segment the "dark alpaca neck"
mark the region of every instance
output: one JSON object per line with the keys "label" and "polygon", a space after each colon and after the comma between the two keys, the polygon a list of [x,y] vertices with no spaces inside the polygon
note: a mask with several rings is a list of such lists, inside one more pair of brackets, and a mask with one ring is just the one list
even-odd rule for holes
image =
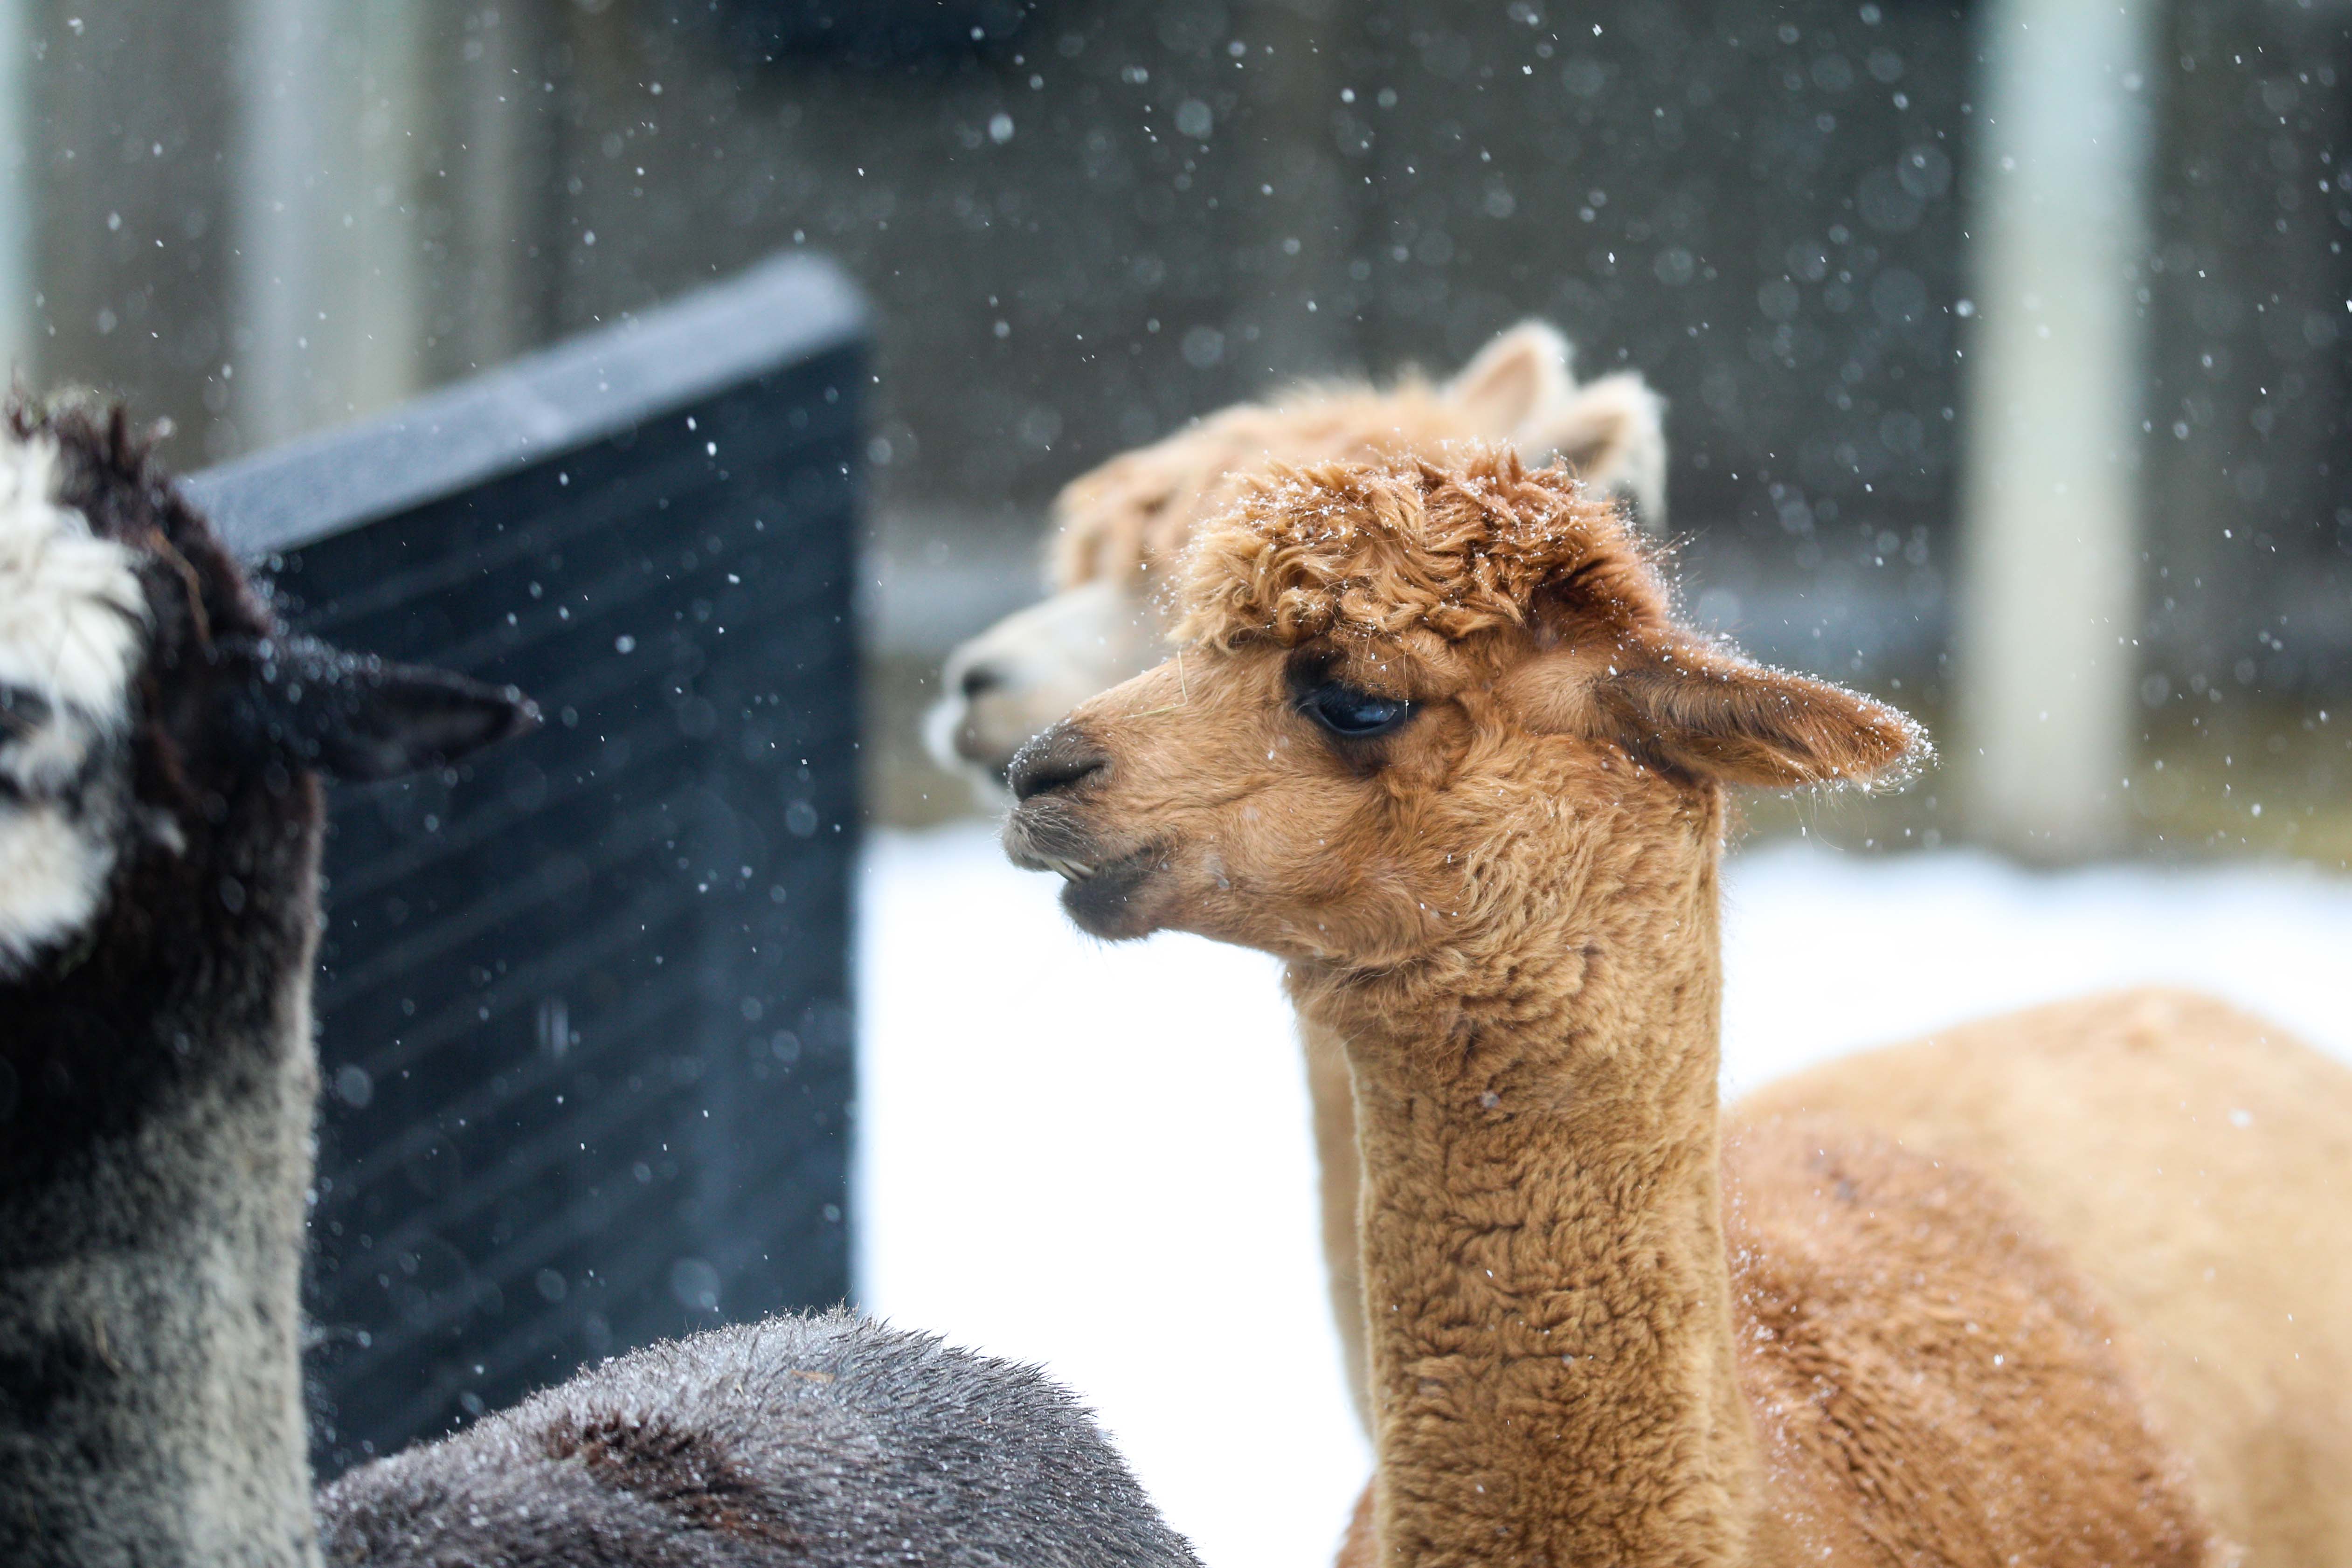
{"label": "dark alpaca neck", "polygon": [[114,903],[86,948],[62,955],[30,983],[0,992],[0,1043],[16,1100],[0,1148],[0,1560],[12,1564],[191,1563],[294,1566],[316,1563],[299,1375],[299,1276],[316,1071],[309,1024],[319,800],[314,783],[283,781],[276,793],[255,785],[179,855],[150,845],[120,873]]}
{"label": "dark alpaca neck", "polygon": [[263,1568],[315,1564],[300,1381],[299,1282],[316,1075],[308,994],[316,935],[322,775],[375,780],[440,765],[529,727],[534,713],[519,694],[283,637],[209,525],[189,507],[119,408],[73,402],[0,416],[0,1564],[228,1564]]}

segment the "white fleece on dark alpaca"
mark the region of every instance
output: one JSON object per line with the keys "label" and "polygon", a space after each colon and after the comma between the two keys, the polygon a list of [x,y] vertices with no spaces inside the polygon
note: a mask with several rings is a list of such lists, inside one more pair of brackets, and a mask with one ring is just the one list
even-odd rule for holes
{"label": "white fleece on dark alpaca", "polygon": [[0,437],[0,978],[87,926],[100,906],[116,856],[111,821],[86,819],[73,798],[93,750],[120,739],[130,723],[129,688],[142,654],[147,607],[130,549],[93,536],[81,513],[55,502],[54,444]]}

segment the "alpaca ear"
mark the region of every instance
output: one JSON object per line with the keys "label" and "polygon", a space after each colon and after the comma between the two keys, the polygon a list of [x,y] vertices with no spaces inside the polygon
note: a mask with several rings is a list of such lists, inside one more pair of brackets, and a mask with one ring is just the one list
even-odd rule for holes
{"label": "alpaca ear", "polygon": [[1525,724],[1539,733],[1574,734],[1612,742],[1664,768],[1735,785],[1773,789],[1847,783],[1865,787],[1898,782],[1933,758],[1924,730],[1899,710],[1825,682],[1767,668],[1690,639],[1671,647],[1585,647],[1561,651],[1530,664],[1509,682],[1509,695]]}
{"label": "alpaca ear", "polygon": [[303,765],[337,779],[354,782],[384,779],[453,761],[483,747],[536,727],[539,710],[514,687],[495,687],[447,672],[344,653],[311,638],[288,638],[226,651],[244,669],[233,700],[247,734]]}
{"label": "alpaca ear", "polygon": [[1521,446],[1535,455],[1528,435],[1538,416],[1569,397],[1574,390],[1570,372],[1571,350],[1559,331],[1544,322],[1529,319],[1498,335],[1444,387],[1444,396],[1464,412],[1483,434]]}
{"label": "alpaca ear", "polygon": [[1867,787],[1900,781],[1933,757],[1925,731],[1903,712],[1823,681],[1770,669],[1700,644],[1688,643],[1600,676],[1592,691],[1593,709],[1621,745],[1677,768],[1730,784],[1776,789],[1840,783]]}
{"label": "alpaca ear", "polygon": [[1665,516],[1666,447],[1663,400],[1636,371],[1621,371],[1570,390],[1559,400],[1538,411],[1519,444],[1532,458],[1547,453],[1558,455],[1591,486],[1633,504],[1639,524],[1654,534],[1663,530]]}

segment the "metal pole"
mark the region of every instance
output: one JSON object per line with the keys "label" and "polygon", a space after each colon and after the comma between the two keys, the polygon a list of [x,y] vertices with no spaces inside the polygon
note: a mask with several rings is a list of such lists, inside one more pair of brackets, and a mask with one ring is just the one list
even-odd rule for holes
{"label": "metal pole", "polygon": [[2151,148],[2149,51],[2155,0],[1990,0],[1984,14],[1973,196],[1975,320],[1964,350],[1969,443],[1962,479],[1963,555],[1953,761],[1974,831],[2010,850],[2043,859],[2076,858],[2112,848],[2120,839],[2122,787],[2132,753],[2138,593],[2138,444],[2146,324],[2141,289]]}
{"label": "metal pole", "polygon": [[414,131],[425,112],[419,49],[425,20],[419,9],[379,0],[243,0],[237,10],[240,124],[233,153],[236,263],[234,404],[243,445],[250,450],[394,402],[421,385],[420,260],[415,222]]}
{"label": "metal pole", "polygon": [[26,0],[0,0],[0,372],[22,378],[27,385],[37,384],[33,304],[36,221],[32,200],[37,187],[31,165],[35,120],[29,64],[31,37]]}

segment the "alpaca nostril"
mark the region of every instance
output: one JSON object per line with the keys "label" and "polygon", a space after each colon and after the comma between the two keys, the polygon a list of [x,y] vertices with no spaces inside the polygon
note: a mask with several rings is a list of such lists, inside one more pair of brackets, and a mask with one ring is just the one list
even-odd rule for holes
{"label": "alpaca nostril", "polygon": [[1101,770],[1107,765],[1102,758],[1095,757],[1066,757],[1034,759],[1044,766],[1026,765],[1017,758],[1008,780],[1017,800],[1025,801],[1040,794],[1066,789]]}
{"label": "alpaca nostril", "polygon": [[1108,758],[1072,732],[1058,727],[1035,738],[1015,756],[1007,772],[1007,783],[1017,801],[1027,801],[1037,795],[1067,789],[1108,768]]}
{"label": "alpaca nostril", "polygon": [[966,702],[975,701],[1007,684],[1003,671],[987,663],[970,666],[962,674],[958,684],[958,689]]}

